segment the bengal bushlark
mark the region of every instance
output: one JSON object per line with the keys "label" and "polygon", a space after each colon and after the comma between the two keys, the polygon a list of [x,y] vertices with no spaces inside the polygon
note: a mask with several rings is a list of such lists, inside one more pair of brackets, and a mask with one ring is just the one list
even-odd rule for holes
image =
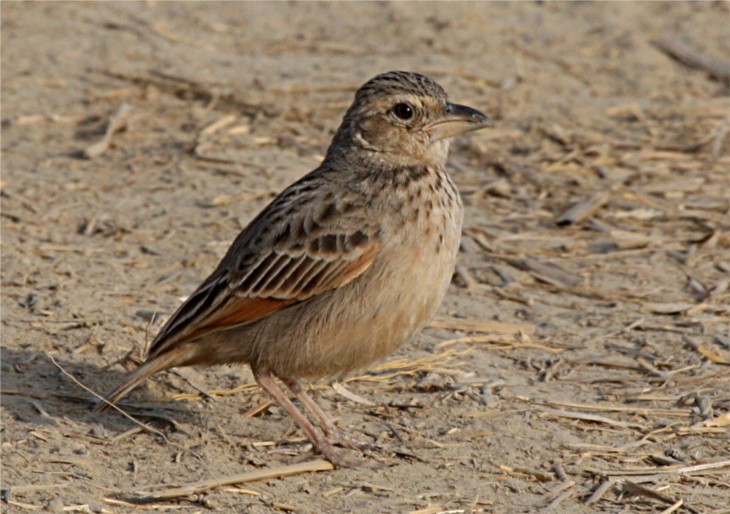
{"label": "bengal bushlark", "polygon": [[[284,190],[240,233],[216,269],[170,318],[153,341],[145,362],[106,396],[115,403],[150,376],[167,369],[180,366],[245,363],[251,366],[255,380],[289,413],[310,439],[315,450],[338,466],[352,464],[333,445],[357,446],[319,407],[300,384],[303,379],[333,378],[364,368],[394,351],[415,334],[434,314],[447,291],[455,265],[460,240],[463,210],[460,196],[445,167],[451,137],[487,126],[487,117],[477,110],[450,102],[443,88],[425,75],[408,72],[389,72],[377,76],[360,87],[320,166]],[[276,382],[275,377],[285,384],[319,424],[319,431]]]}

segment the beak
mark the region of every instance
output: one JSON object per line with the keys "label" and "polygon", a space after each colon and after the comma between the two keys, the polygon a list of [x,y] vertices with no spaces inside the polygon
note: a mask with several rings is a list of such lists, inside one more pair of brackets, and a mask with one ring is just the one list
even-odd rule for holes
{"label": "beak", "polygon": [[430,135],[432,142],[491,126],[489,118],[481,112],[470,107],[462,105],[447,103],[446,114],[442,117],[427,125],[424,130]]}

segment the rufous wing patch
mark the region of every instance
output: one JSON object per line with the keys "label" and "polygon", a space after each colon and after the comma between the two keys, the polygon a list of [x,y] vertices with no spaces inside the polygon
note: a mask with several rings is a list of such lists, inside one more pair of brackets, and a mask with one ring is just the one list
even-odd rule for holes
{"label": "rufous wing patch", "polygon": [[293,299],[286,300],[270,298],[243,298],[232,295],[229,299],[200,323],[199,327],[192,330],[188,336],[190,340],[207,333],[219,330],[223,330],[250,323],[270,315],[298,301]]}
{"label": "rufous wing patch", "polygon": [[361,256],[348,263],[336,276],[331,278],[328,289],[333,289],[344,286],[365,272],[372,264],[375,258],[380,251],[381,245],[377,243],[368,248]]}
{"label": "rufous wing patch", "polygon": [[[372,264],[381,247],[381,243],[375,242],[358,257],[350,261],[340,259],[329,262],[324,268],[320,266],[315,269],[319,271],[310,278],[316,280],[306,280],[306,276],[297,282],[298,287],[293,289],[240,290],[235,287],[217,291],[219,301],[212,301],[203,295],[196,301],[210,303],[213,308],[196,310],[192,307],[187,307],[200,314],[191,318],[181,326],[178,332],[166,337],[163,333],[153,348],[156,355],[162,354],[185,342],[194,340],[207,334],[255,322],[287,307],[345,285],[364,273]],[[257,294],[265,294],[265,297],[258,297]],[[292,259],[293,264],[299,259]]]}

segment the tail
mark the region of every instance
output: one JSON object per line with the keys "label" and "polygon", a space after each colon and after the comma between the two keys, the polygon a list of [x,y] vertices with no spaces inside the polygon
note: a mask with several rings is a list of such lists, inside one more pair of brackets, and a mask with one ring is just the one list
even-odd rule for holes
{"label": "tail", "polygon": [[187,365],[196,352],[194,347],[190,345],[183,346],[174,348],[160,355],[155,356],[130,373],[124,381],[111,391],[105,395],[107,401],[101,401],[95,406],[94,411],[99,412],[103,412],[109,409],[111,405],[119,401],[128,394],[145,380],[159,372],[176,366]]}

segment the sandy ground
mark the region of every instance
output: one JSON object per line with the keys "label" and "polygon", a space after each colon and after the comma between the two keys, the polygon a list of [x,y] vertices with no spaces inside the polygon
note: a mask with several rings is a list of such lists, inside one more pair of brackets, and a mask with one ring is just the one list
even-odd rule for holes
{"label": "sandy ground", "polygon": [[[730,59],[728,3],[314,4],[2,3],[2,512],[356,512],[612,512],[730,512],[730,158],[728,85],[704,70],[690,68],[665,54],[651,40],[670,34],[709,58]],[[77,382],[101,393],[117,382],[156,329],[150,313],[169,314],[213,268],[235,235],[276,192],[317,165],[357,85],[391,68],[425,72],[444,85],[454,100],[483,109],[496,119],[496,127],[455,142],[449,166],[467,204],[465,238],[453,284],[435,323],[383,365],[344,383],[354,400],[321,383],[316,392],[323,406],[358,437],[380,445],[366,459],[385,468],[313,471],[318,460],[290,419],[253,385],[248,369],[183,369],[151,380],[123,404],[147,429],[117,413],[93,414],[91,397]],[[139,495],[248,472],[259,480],[175,494],[137,506]],[[130,106],[125,130],[113,135],[109,149],[91,160],[83,155],[125,103]]]}

